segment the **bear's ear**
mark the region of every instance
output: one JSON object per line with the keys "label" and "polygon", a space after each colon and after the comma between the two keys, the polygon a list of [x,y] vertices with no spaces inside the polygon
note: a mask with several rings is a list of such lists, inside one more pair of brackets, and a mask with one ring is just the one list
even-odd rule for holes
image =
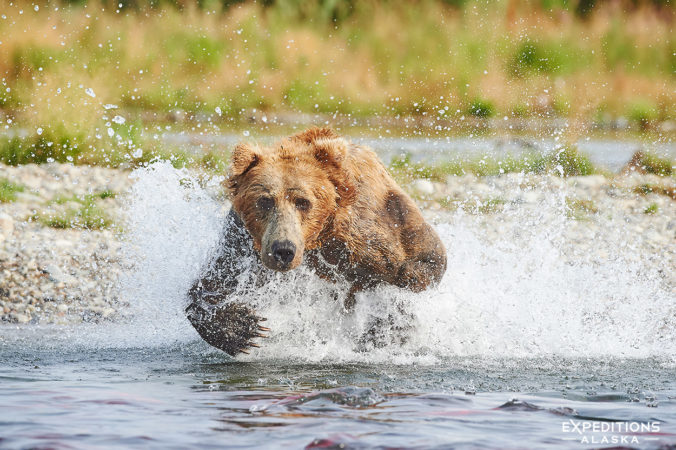
{"label": "bear's ear", "polygon": [[231,194],[236,194],[237,189],[242,176],[259,163],[261,159],[260,150],[248,144],[238,144],[235,148],[231,157],[230,173],[223,184],[231,191]]}
{"label": "bear's ear", "polygon": [[324,128],[314,127],[290,137],[289,139],[303,142],[307,144],[312,144],[321,139],[335,139],[340,137],[330,128]]}
{"label": "bear's ear", "polygon": [[314,127],[290,137],[291,141],[298,141],[309,145],[312,149],[315,158],[324,166],[331,166],[335,168],[340,168],[341,162],[347,150],[347,142],[339,136],[330,128],[324,128]]}
{"label": "bear's ear", "polygon": [[330,180],[335,187],[338,198],[337,202],[339,206],[343,207],[354,202],[356,198],[355,179],[346,162],[346,158],[348,150],[348,143],[342,138],[337,137],[333,138],[324,138],[313,141],[312,146],[315,159],[320,163],[324,170],[328,175]]}
{"label": "bear's ear", "polygon": [[337,169],[341,168],[347,149],[347,144],[342,138],[334,138],[332,139],[320,139],[313,142],[313,151],[315,159],[320,162],[324,166],[329,166]]}
{"label": "bear's ear", "polygon": [[237,177],[244,174],[259,163],[261,157],[259,151],[249,144],[245,144],[241,143],[236,146],[231,158],[230,177]]}

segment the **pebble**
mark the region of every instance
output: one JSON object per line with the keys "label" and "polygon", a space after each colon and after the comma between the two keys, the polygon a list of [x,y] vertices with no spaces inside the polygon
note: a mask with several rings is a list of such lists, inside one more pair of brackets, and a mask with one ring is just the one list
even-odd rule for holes
{"label": "pebble", "polygon": [[9,215],[5,213],[0,213],[0,235],[3,239],[9,237],[13,233],[14,229],[14,219]]}
{"label": "pebble", "polygon": [[[71,198],[111,190],[115,193],[123,193],[132,185],[127,172],[113,169],[52,163],[44,165],[0,166],[0,177],[22,185],[25,191],[17,193],[16,201],[0,204],[0,322],[21,323],[72,323],[87,320],[114,320],[117,313],[126,303],[119,298],[116,288],[121,266],[119,252],[121,247],[114,233],[107,230],[54,229],[43,226],[40,222],[26,220],[34,214],[81,208],[80,202],[70,201],[64,204],[50,203],[56,198]],[[118,215],[121,207],[121,195],[95,201],[113,218]],[[100,309],[97,315],[87,311],[93,304]],[[105,267],[100,261],[107,261]]]}
{"label": "pebble", "polygon": [[577,186],[581,187],[585,189],[600,189],[604,185],[608,183],[608,179],[602,175],[591,175],[589,176],[583,176],[571,177],[568,179],[571,186]]}
{"label": "pebble", "polygon": [[71,284],[77,282],[75,278],[63,272],[59,267],[54,264],[49,264],[44,267],[44,271],[49,274],[50,277],[59,285],[58,283]]}

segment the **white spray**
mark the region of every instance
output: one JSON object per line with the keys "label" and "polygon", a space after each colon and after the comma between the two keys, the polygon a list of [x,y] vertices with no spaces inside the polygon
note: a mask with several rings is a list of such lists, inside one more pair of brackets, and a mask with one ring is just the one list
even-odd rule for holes
{"label": "white spray", "polygon": [[[449,222],[436,227],[448,251],[448,269],[439,287],[417,295],[390,286],[359,294],[355,312],[346,316],[334,296],[345,288],[322,281],[305,268],[276,276],[274,281],[238,299],[252,304],[262,316],[267,317],[271,335],[245,359],[280,359],[307,361],[433,362],[450,356],[465,355],[520,357],[556,355],[565,356],[647,357],[676,355],[676,309],[673,295],[655,273],[633,256],[625,258],[621,247],[601,264],[587,260],[572,261],[561,254],[562,227],[566,225],[558,197],[541,206],[549,220],[524,217],[517,229],[507,230],[505,239],[489,242],[471,227],[473,218],[459,213]],[[187,291],[215,248],[224,215],[222,205],[212,199],[186,171],[176,170],[167,163],[157,163],[135,172],[136,182],[129,195],[127,233],[130,270],[123,279],[122,294],[133,305],[131,323],[119,344],[161,345],[200,340],[183,315]],[[381,327],[385,345],[377,348],[361,345],[360,339],[378,317],[388,325]],[[386,342],[388,337],[395,337],[397,327],[407,329],[405,343]],[[508,236],[517,234],[529,236],[518,244]],[[619,239],[614,230],[608,230],[607,240]]]}

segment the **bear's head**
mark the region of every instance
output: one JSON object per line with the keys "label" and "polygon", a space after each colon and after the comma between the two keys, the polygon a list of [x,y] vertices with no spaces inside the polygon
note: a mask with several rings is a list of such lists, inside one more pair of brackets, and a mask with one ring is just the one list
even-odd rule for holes
{"label": "bear's head", "polygon": [[324,231],[329,228],[336,210],[352,202],[355,194],[353,179],[344,166],[349,144],[329,129],[314,128],[284,140],[272,147],[262,147],[246,144],[239,144],[233,152],[228,184],[234,210],[243,221],[265,266],[276,271],[287,271],[301,264],[304,251],[320,246]]}

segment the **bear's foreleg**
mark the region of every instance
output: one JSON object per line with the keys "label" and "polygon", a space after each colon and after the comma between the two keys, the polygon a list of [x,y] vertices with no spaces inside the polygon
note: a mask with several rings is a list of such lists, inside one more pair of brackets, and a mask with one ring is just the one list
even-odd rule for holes
{"label": "bear's foreleg", "polygon": [[202,278],[196,281],[188,293],[189,303],[185,311],[188,319],[197,332],[207,343],[233,356],[239,353],[246,353],[249,347],[259,347],[252,340],[258,337],[265,337],[262,333],[270,330],[258,324],[265,318],[258,316],[252,308],[236,301],[233,294],[237,289],[243,274],[248,271],[252,276],[246,279],[255,282],[263,278],[262,267],[254,251],[252,241],[239,217],[231,210],[227,217],[218,252],[214,260],[206,269]]}

